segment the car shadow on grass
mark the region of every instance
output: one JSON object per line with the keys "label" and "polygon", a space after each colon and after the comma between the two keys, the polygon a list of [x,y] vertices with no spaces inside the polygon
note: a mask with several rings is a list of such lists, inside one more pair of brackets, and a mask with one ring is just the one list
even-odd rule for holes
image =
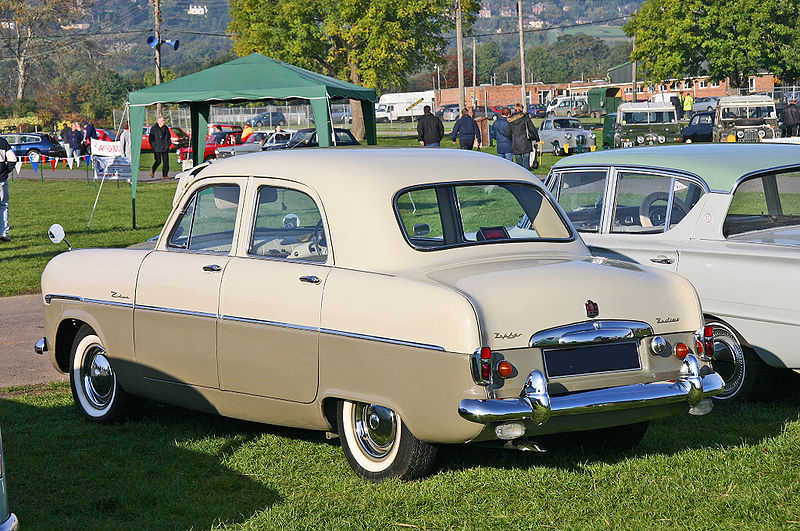
{"label": "car shadow on grass", "polygon": [[621,450],[604,447],[602,442],[585,433],[545,436],[533,440],[546,452],[542,453],[469,445],[454,445],[440,446],[437,461],[438,472],[458,471],[478,467],[492,467],[502,469],[528,469],[536,467],[558,468],[573,471],[585,471],[587,465],[595,463],[611,464],[652,455],[672,456],[687,451],[705,449],[729,449],[741,446],[757,446],[783,433],[788,424],[797,421],[800,410],[800,376],[790,371],[775,371],[760,398],[750,402],[716,402],[712,412],[703,416],[682,415],[651,421],[645,437],[639,445],[629,450]]}
{"label": "car shadow on grass", "polygon": [[209,422],[212,416],[193,413],[178,415],[169,408],[148,408],[139,420],[110,426],[89,423],[77,414],[71,400],[62,390],[52,399],[64,405],[36,407],[17,400],[0,400],[0,411],[6,455],[7,475],[11,508],[32,528],[51,529],[201,529],[241,523],[282,500],[280,495],[265,483],[226,465],[226,458],[251,441],[258,434],[251,424],[219,418],[219,422]]}

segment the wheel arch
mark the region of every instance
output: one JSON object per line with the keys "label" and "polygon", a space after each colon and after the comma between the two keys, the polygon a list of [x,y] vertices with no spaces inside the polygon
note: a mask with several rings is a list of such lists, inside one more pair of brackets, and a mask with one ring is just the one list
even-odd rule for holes
{"label": "wheel arch", "polygon": [[95,330],[90,324],[76,318],[66,318],[59,323],[56,333],[55,340],[55,360],[59,369],[64,373],[68,373],[72,347],[75,337],[82,326],[86,325]]}

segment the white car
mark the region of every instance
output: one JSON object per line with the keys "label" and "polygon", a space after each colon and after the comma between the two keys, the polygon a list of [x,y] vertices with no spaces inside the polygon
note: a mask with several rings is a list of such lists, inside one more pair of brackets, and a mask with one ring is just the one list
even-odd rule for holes
{"label": "white car", "polygon": [[797,347],[800,336],[800,283],[797,276],[800,263],[800,151],[796,146],[771,144],[695,144],[579,154],[556,163],[546,183],[595,255],[635,262],[682,275],[692,282],[700,297],[707,326],[713,327],[715,359],[712,364],[725,381],[726,388],[720,399],[746,398],[755,394],[767,366],[800,370],[800,352]]}

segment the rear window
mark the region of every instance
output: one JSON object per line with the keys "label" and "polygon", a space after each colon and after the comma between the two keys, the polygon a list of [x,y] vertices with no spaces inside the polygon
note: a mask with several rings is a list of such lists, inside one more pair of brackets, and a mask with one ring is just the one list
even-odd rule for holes
{"label": "rear window", "polygon": [[723,226],[723,235],[726,237],[737,234],[786,226],[800,225],[800,169],[786,172],[772,173],[754,177],[742,182],[736,189]]}
{"label": "rear window", "polygon": [[485,183],[445,184],[402,191],[396,196],[395,203],[396,213],[405,237],[413,247],[425,250],[467,245],[516,241],[569,241],[573,238],[571,230],[548,197],[536,187],[526,183],[508,182],[489,182]]}

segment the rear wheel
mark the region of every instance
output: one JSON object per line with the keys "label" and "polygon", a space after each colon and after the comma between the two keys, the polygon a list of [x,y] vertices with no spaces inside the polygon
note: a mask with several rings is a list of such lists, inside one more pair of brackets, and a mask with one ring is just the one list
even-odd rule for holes
{"label": "rear wheel", "polygon": [[428,473],[434,462],[436,450],[433,446],[422,442],[415,438],[406,427],[399,415],[390,409],[379,405],[359,402],[341,401],[338,408],[338,428],[340,440],[348,462],[358,475],[371,481],[380,481],[390,478],[395,478],[407,480],[422,477]]}
{"label": "rear wheel", "polygon": [[768,370],[766,365],[744,342],[737,332],[727,324],[714,320],[708,320],[705,325],[712,326],[714,341],[714,358],[712,366],[725,383],[724,391],[713,398],[719,400],[746,400],[752,397],[758,384]]}
{"label": "rear wheel", "polygon": [[39,150],[35,149],[31,149],[26,152],[26,156],[29,162],[39,162],[41,159],[41,153]]}
{"label": "rear wheel", "polygon": [[90,326],[84,325],[79,330],[73,342],[70,363],[70,383],[75,404],[82,415],[90,421],[100,423],[108,423],[120,420],[127,414],[133,401],[132,397],[120,386],[110,359],[101,340]]}
{"label": "rear wheel", "polygon": [[552,154],[557,157],[560,156],[561,152],[561,148],[558,142],[557,141],[552,143]]}

